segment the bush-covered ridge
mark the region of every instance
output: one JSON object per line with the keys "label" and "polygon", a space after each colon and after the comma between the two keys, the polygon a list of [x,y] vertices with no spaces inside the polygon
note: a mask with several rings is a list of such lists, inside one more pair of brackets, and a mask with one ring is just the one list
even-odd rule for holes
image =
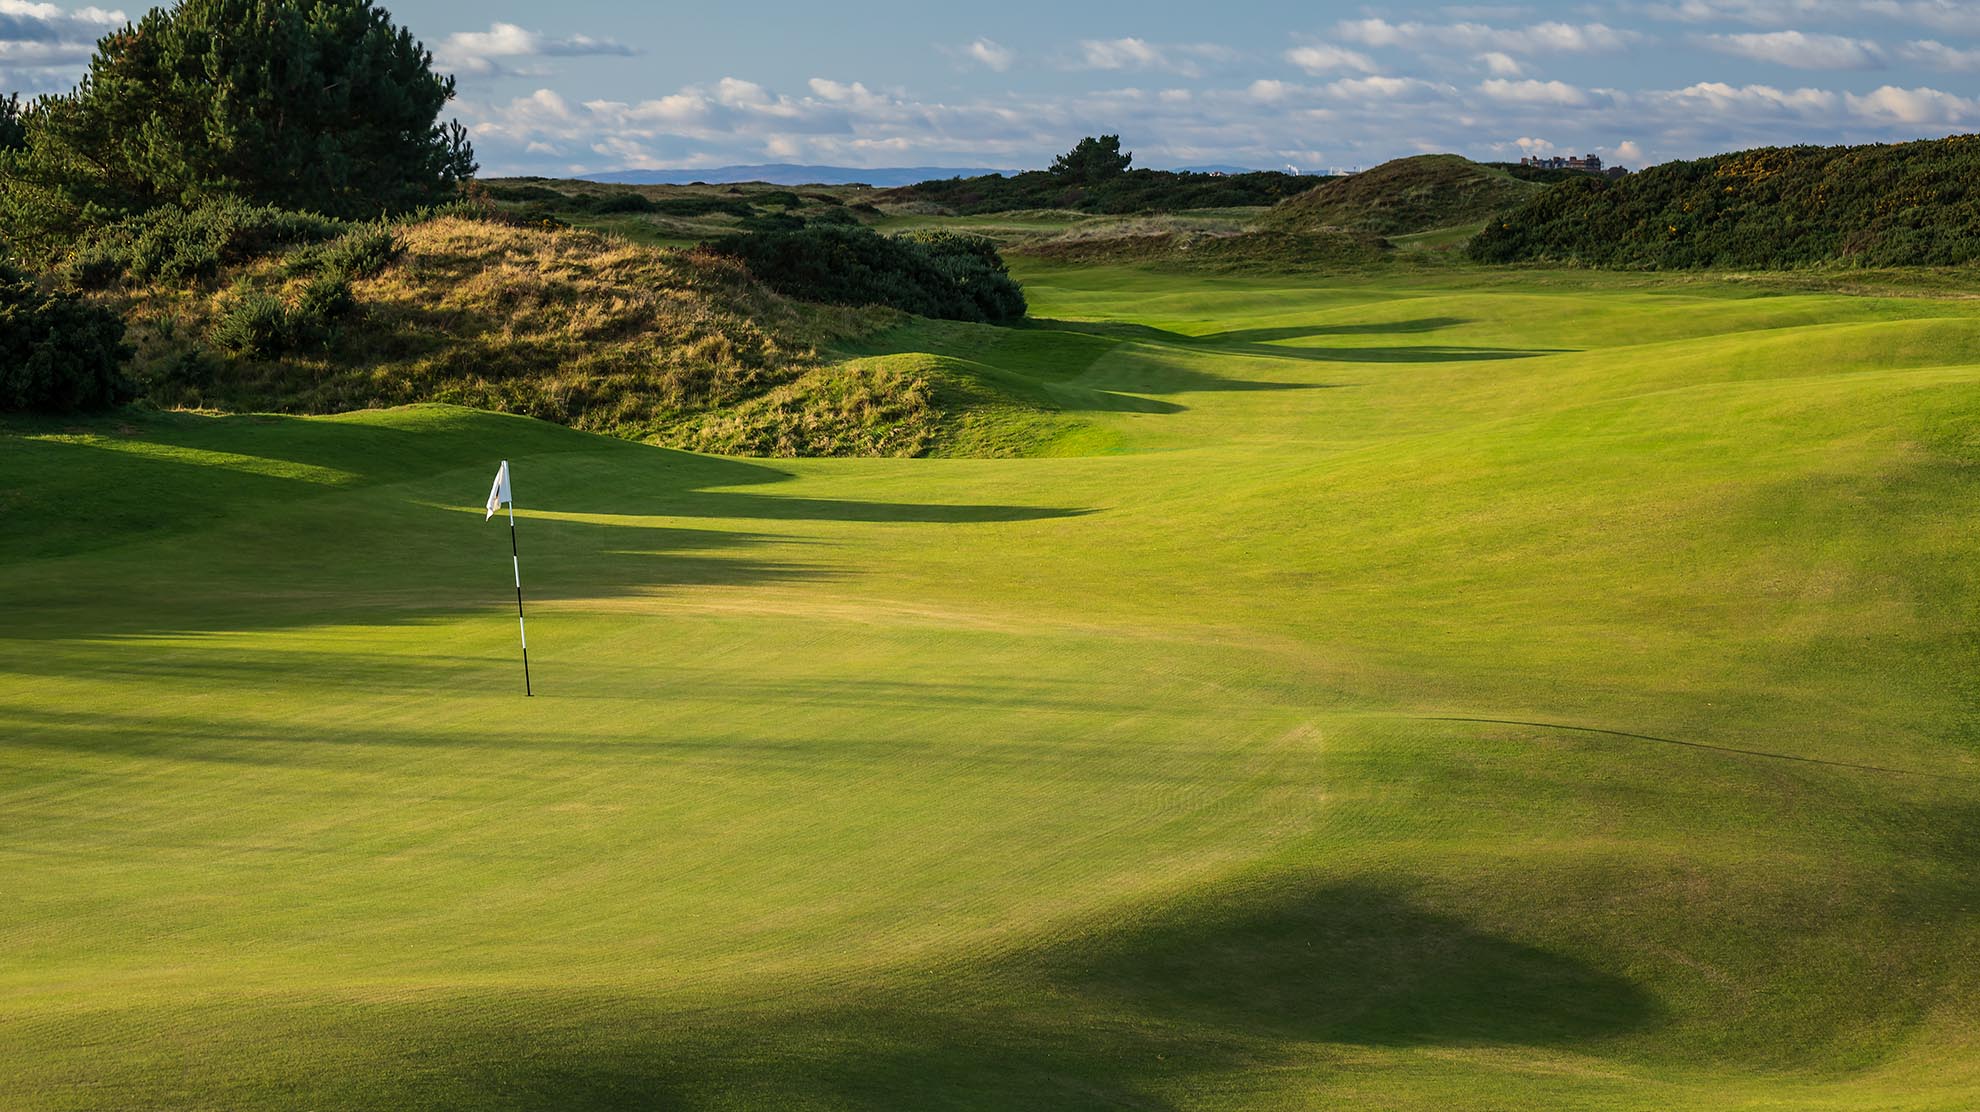
{"label": "bush-covered ridge", "polygon": [[1331,179],[1276,206],[1263,220],[1264,227],[1285,232],[1301,232],[1324,228],[1358,229],[1385,235],[1400,235],[1459,225],[1474,224],[1516,207],[1542,187],[1516,178],[1506,172],[1451,154],[1431,154],[1393,160],[1355,175]]}
{"label": "bush-covered ridge", "polygon": [[872,328],[890,317],[798,306],[768,291],[731,259],[638,247],[590,231],[524,228],[458,214],[384,227],[360,225],[337,239],[298,247],[228,271],[219,282],[183,286],[146,284],[126,288],[139,354],[133,371],[147,398],[160,405],[320,413],[433,399],[537,416],[580,428],[637,436],[663,435],[704,411],[754,396],[817,365],[816,344]]}
{"label": "bush-covered ridge", "polygon": [[1765,148],[1655,166],[1616,181],[1587,178],[1555,185],[1484,230],[1469,246],[1470,257],[1487,262],[1553,261],[1604,267],[1667,268],[1728,267],[1770,269],[1841,263],[1868,266],[1958,265],[1980,259],[1980,136],[1955,137],[1889,145]]}
{"label": "bush-covered ridge", "polygon": [[882,305],[927,317],[977,322],[1001,323],[1021,319],[1027,310],[1023,292],[1009,274],[993,243],[985,238],[944,231],[915,232],[888,237],[858,226],[827,224],[778,231],[756,232],[721,238],[707,245],[708,251],[740,259],[758,278],[783,294],[807,300],[846,305]]}
{"label": "bush-covered ridge", "polygon": [[1226,175],[1131,168],[1100,182],[1077,181],[1045,171],[931,181],[884,191],[874,199],[881,204],[929,203],[964,216],[1036,209],[1063,209],[1099,214],[1160,213],[1194,209],[1267,206],[1308,189],[1315,179],[1273,171]]}

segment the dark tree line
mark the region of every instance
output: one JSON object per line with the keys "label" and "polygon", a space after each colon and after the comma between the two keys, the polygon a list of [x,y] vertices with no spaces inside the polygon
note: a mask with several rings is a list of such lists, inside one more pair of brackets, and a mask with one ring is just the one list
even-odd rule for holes
{"label": "dark tree line", "polygon": [[1069,209],[1099,214],[1156,213],[1199,208],[1265,206],[1314,187],[1316,179],[1272,171],[1228,175],[1132,168],[1133,153],[1122,151],[1118,134],[1083,138],[1073,149],[1057,157],[1050,170],[930,181],[892,190],[882,196],[887,201],[932,201],[964,215],[1045,208]]}

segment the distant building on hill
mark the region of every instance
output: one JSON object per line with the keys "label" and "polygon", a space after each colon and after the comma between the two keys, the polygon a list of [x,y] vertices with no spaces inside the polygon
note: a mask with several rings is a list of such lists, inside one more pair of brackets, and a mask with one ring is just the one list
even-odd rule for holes
{"label": "distant building on hill", "polygon": [[1578,158],[1557,156],[1551,157],[1521,157],[1520,165],[1538,169],[1561,170],[1571,170],[1600,175],[1604,173],[1603,161],[1597,156],[1591,153]]}

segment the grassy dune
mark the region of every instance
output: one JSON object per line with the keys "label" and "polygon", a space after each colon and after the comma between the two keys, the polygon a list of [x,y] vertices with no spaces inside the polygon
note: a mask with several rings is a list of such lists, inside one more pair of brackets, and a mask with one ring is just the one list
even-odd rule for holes
{"label": "grassy dune", "polygon": [[[1034,264],[1025,276],[1037,327],[996,335],[918,324],[876,341],[872,361],[921,361],[1050,401],[1078,424],[1053,458],[754,460],[689,455],[462,408],[418,407],[327,418],[162,416],[10,425],[0,441],[0,725],[0,1107],[243,1107],[1962,1109],[1980,1099],[1980,780],[1973,507],[1980,492],[1980,309],[1973,302],[1578,275],[1395,274],[1342,281],[1188,277]],[[521,699],[501,524],[482,522],[478,502],[498,457],[514,461],[538,698]]]}

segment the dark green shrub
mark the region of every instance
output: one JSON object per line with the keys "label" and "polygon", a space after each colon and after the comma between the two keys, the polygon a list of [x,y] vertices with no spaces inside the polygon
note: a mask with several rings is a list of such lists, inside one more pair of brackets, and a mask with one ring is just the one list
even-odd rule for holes
{"label": "dark green shrub", "polygon": [[238,283],[211,332],[210,340],[222,349],[257,358],[267,358],[311,344],[327,342],[334,337],[336,325],[356,311],[357,305],[349,272],[326,268],[305,285],[293,305],[285,305],[282,300],[245,282]]}
{"label": "dark green shrub", "polygon": [[691,194],[679,196],[661,198],[652,202],[652,211],[660,214],[685,217],[691,217],[721,213],[745,217],[751,216],[753,211],[747,201],[722,196]]}
{"label": "dark green shrub", "polygon": [[69,292],[43,290],[24,273],[0,262],[0,410],[61,412],[110,406],[130,398],[131,385],[121,371],[132,350],[123,343],[125,322],[115,313]]}
{"label": "dark green shrub", "polygon": [[804,217],[787,211],[771,212],[758,212],[752,211],[740,224],[749,233],[765,233],[803,230],[807,223]]}
{"label": "dark green shrub", "polygon": [[237,287],[212,329],[211,340],[225,350],[256,357],[272,356],[286,349],[290,341],[288,311],[281,301],[271,294],[243,284]]}
{"label": "dark green shrub", "polygon": [[289,331],[292,339],[318,338],[326,334],[332,324],[350,314],[357,305],[349,277],[343,273],[327,272],[313,279],[304,289],[289,315]]}
{"label": "dark green shrub", "polygon": [[571,198],[565,193],[538,185],[508,186],[490,185],[485,187],[489,196],[495,200],[510,202],[531,202],[538,201],[556,204],[568,202]]}
{"label": "dark green shrub", "polygon": [[802,299],[852,305],[881,304],[931,318],[1000,322],[1020,318],[1026,309],[1022,294],[987,239],[939,233],[918,239],[885,237],[863,227],[816,224],[796,229],[745,233],[707,244],[710,250],[738,258],[762,281],[786,295]]}
{"label": "dark green shrub", "polygon": [[589,206],[591,211],[602,214],[629,213],[648,213],[654,211],[654,203],[639,193],[627,191],[600,195],[593,198]]}
{"label": "dark green shrub", "polygon": [[83,286],[103,286],[123,275],[142,281],[186,282],[215,276],[223,266],[239,263],[299,243],[321,241],[336,235],[349,225],[324,217],[220,198],[189,210],[168,204],[129,217],[90,233],[65,259],[61,270],[72,281]]}
{"label": "dark green shrub", "polygon": [[977,306],[983,320],[997,322],[1022,319],[1028,307],[1021,288],[1011,277],[993,242],[987,238],[950,231],[929,230],[902,234],[898,239],[919,247],[951,282]]}
{"label": "dark green shrub", "polygon": [[381,271],[403,251],[403,244],[388,225],[366,225],[329,241],[304,245],[283,259],[283,272],[291,277],[312,274],[332,274],[354,279],[373,276]]}

